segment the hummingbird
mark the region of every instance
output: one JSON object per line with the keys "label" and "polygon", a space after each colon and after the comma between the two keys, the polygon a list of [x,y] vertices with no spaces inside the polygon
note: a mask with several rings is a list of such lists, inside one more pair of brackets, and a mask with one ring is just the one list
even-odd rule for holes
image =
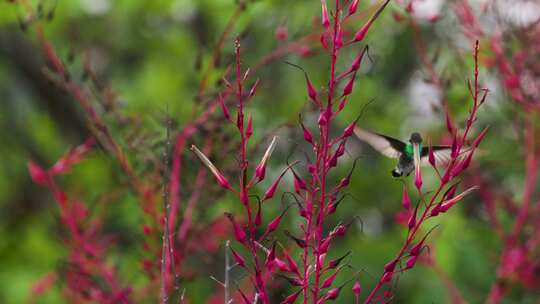
{"label": "hummingbird", "polygon": [[[423,139],[418,132],[413,132],[410,136],[408,143],[402,141],[385,135],[380,134],[356,127],[354,130],[355,135],[361,140],[367,143],[380,153],[391,158],[398,158],[398,162],[396,166],[391,172],[392,176],[396,178],[400,177],[404,175],[409,176],[411,172],[415,170],[415,165],[428,165],[429,147],[424,147],[422,144]],[[432,147],[433,152],[436,162],[440,164],[447,163],[451,160],[451,146],[436,145]]]}

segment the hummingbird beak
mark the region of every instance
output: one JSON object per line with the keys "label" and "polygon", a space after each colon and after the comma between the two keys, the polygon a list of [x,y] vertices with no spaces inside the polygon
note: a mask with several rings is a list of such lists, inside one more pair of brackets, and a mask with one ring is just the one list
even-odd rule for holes
{"label": "hummingbird beak", "polygon": [[420,148],[418,143],[413,143],[413,153],[414,157],[415,171],[416,175],[419,175],[420,173]]}

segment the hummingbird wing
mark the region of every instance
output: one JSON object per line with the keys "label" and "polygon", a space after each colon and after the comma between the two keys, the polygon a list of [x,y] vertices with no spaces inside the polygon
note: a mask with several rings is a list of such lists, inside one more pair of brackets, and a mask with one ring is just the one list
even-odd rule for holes
{"label": "hummingbird wing", "polygon": [[[433,152],[435,159],[437,165],[444,165],[449,163],[452,159],[451,154],[451,150],[452,152],[451,146],[444,146],[440,145],[438,146],[432,146]],[[421,153],[421,164],[426,166],[429,165],[429,147],[423,147]],[[472,150],[468,147],[463,147],[457,159],[462,159]]]}
{"label": "hummingbird wing", "polygon": [[366,142],[376,150],[382,154],[388,157],[394,158],[398,158],[403,152],[405,148],[406,144],[400,140],[387,136],[356,127],[355,126],[354,132],[357,137],[361,140]]}

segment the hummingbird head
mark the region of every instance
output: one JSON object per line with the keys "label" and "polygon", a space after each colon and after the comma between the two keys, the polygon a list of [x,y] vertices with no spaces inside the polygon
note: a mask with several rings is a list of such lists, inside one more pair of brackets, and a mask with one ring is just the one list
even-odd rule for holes
{"label": "hummingbird head", "polygon": [[410,137],[409,142],[413,144],[418,144],[422,143],[422,139],[421,135],[417,132],[413,132]]}

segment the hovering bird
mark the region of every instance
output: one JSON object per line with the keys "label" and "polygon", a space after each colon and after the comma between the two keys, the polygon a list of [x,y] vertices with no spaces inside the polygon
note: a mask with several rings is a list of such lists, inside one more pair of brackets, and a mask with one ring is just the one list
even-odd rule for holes
{"label": "hovering bird", "polygon": [[[354,130],[355,135],[361,140],[366,142],[383,155],[393,158],[398,158],[398,162],[396,166],[391,172],[393,177],[397,178],[404,175],[408,175],[415,170],[415,164],[424,165],[428,165],[429,148],[422,145],[422,138],[420,134],[416,132],[412,133],[408,143],[399,140],[388,136],[376,133],[356,127]],[[432,148],[436,163],[441,164],[448,163],[451,159],[451,146],[432,146]]]}

